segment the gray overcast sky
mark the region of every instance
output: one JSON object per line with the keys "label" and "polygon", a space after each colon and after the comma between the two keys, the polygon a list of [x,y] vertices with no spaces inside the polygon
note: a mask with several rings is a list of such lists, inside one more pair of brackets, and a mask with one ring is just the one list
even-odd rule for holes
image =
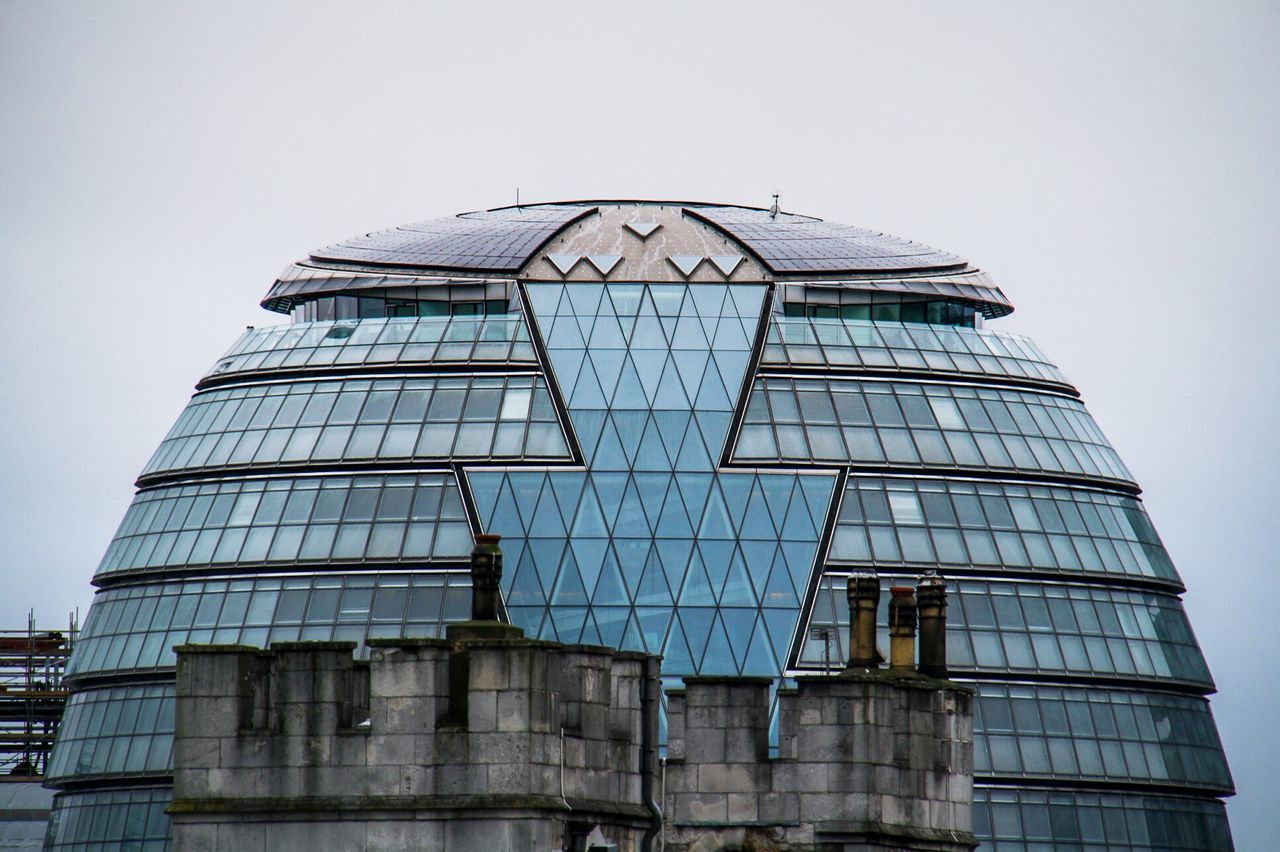
{"label": "gray overcast sky", "polygon": [[192,384],[246,325],[277,321],[255,305],[283,264],[322,244],[376,228],[515,200],[634,196],[766,203],[776,187],[787,209],[878,228],[963,254],[992,273],[1019,309],[994,327],[1031,334],[1080,386],[1093,413],[1145,488],[1144,499],[1190,589],[1185,601],[1222,692],[1212,702],[1241,794],[1229,804],[1239,849],[1271,848],[1280,827],[1275,798],[1277,665],[1275,616],[1277,360],[1271,313],[1280,307],[1275,248],[1280,209],[1280,4],[1253,2],[762,4],[576,3],[77,3],[0,1],[0,279],[6,323],[0,338],[0,622],[17,627],[30,606],[46,624],[90,603],[90,575],[132,496],[131,482],[189,397]]}

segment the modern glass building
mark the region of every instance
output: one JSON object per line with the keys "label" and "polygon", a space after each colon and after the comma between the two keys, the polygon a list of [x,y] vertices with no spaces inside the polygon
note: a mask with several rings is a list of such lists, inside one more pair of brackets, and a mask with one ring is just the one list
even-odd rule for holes
{"label": "modern glass building", "polygon": [[59,789],[48,849],[165,848],[171,763],[174,645],[435,634],[470,613],[466,558],[476,531],[503,535],[505,613],[533,636],[661,652],[665,676],[739,673],[777,677],[839,665],[848,650],[842,589],[850,572],[878,571],[886,586],[937,570],[952,588],[949,642],[954,675],[976,686],[976,831],[991,849],[1231,849],[1223,799],[1233,787],[1206,698],[1215,688],[1179,601],[1184,588],[1138,498],[1139,488],[1065,378],[1028,338],[983,327],[1013,309],[988,276],[959,257],[885,234],[774,211],[686,202],[589,201],[498,209],[401,226],[332,245],[285,269],[261,303],[293,322],[247,331],[211,369],[137,481],[138,493],[94,575],[97,594],[67,676],[75,685],[48,774]]}

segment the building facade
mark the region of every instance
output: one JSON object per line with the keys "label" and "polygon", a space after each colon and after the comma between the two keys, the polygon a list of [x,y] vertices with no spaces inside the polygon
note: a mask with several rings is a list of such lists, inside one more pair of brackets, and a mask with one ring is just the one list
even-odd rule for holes
{"label": "building facade", "polygon": [[695,203],[598,201],[504,208],[408,225],[332,245],[285,269],[262,303],[295,321],[246,332],[215,365],[138,479],[138,493],[93,578],[99,588],[67,675],[74,688],[48,774],[59,787],[47,848],[165,848],[172,772],[174,645],[238,643],[438,636],[468,613],[467,555],[477,532],[503,535],[505,617],[534,637],[662,654],[664,675],[787,677],[838,666],[847,652],[847,624],[836,601],[850,573],[876,570],[886,585],[940,570],[953,586],[949,640],[953,677],[975,685],[975,833],[993,848],[1226,849],[1231,843],[1222,800],[1233,787],[1206,698],[1214,686],[1181,607],[1182,584],[1138,499],[1139,489],[1064,377],[1027,338],[982,327],[1013,308],[988,276],[959,257],[883,234],[780,212]]}

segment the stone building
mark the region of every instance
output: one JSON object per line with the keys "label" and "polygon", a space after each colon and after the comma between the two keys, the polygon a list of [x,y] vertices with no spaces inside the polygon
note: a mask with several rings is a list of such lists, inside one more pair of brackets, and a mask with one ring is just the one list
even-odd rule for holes
{"label": "stone building", "polygon": [[[289,642],[263,650],[245,646],[185,645],[178,651],[173,820],[175,848],[184,852],[270,849],[671,850],[967,850],[978,844],[972,833],[972,690],[916,671],[914,648],[915,606],[909,589],[894,590],[903,618],[889,670],[878,669],[874,649],[855,649],[849,668],[835,676],[801,678],[794,689],[781,689],[778,755],[770,756],[770,678],[690,677],[668,696],[668,758],[657,764],[659,659],[652,655],[529,639],[521,629],[496,621],[500,564],[494,540],[479,542],[473,573],[473,620],[450,626],[447,639],[372,639],[368,663],[353,660],[354,642]],[[941,604],[925,623],[921,669],[942,665],[928,653],[945,630]],[[850,599],[879,596],[878,583],[859,590],[850,582]],[[863,617],[874,620],[874,599]]]}

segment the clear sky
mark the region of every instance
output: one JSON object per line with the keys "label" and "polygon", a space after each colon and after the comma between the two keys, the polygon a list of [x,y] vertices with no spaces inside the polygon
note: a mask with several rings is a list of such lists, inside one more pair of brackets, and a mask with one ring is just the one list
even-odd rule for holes
{"label": "clear sky", "polygon": [[402,222],[514,202],[582,197],[671,197],[767,205],[776,189],[786,209],[881,229],[961,254],[992,273],[1019,310],[992,326],[1031,334],[1080,387],[1091,410],[1145,489],[1145,502],[1189,588],[1185,603],[1221,690],[1212,703],[1241,795],[1229,803],[1238,849],[1272,848],[1280,827],[1276,798],[1276,617],[1278,353],[1270,313],[1280,308],[1276,230],[1280,220],[1280,4],[1259,2],[882,3],[504,3],[0,2],[0,448],[0,622],[16,628],[33,606],[41,623],[56,624],[90,603],[89,579],[132,495],[132,481],[186,402],[193,384],[246,325],[278,321],[255,305],[285,263],[334,240]]}

